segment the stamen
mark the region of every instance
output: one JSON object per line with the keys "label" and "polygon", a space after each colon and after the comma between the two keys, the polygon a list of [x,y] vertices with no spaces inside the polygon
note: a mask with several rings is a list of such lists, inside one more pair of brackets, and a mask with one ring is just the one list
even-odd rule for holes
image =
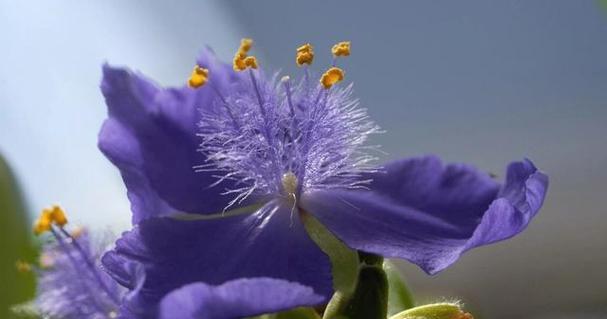
{"label": "stamen", "polygon": [[[59,246],[62,251],[67,257],[74,268],[74,271],[78,271],[80,265],[76,259],[75,259],[65,241],[56,230],[51,227],[50,231],[55,238],[59,244]],[[98,300],[95,298],[95,294],[92,292],[91,288],[87,283],[87,281],[83,280],[79,282],[82,286],[92,298],[94,302],[95,307],[101,312],[105,311],[102,305],[100,305]]]}
{"label": "stamen", "polygon": [[311,65],[313,61],[314,57],[314,54],[312,45],[308,43],[307,43],[297,48],[296,59],[296,64],[299,66],[303,66],[304,64]]}
{"label": "stamen", "polygon": [[227,110],[228,114],[232,120],[236,129],[240,131],[240,124],[238,120],[232,110],[232,108],[223,95],[217,88],[213,83],[210,83],[210,86],[220,99],[226,110]]}
{"label": "stamen", "polygon": [[242,71],[246,69],[246,65],[244,61],[244,57],[242,56],[240,52],[237,52],[233,60],[233,69],[236,71]]}
{"label": "stamen", "polygon": [[248,51],[252,48],[253,40],[248,38],[241,39],[240,47],[234,57],[233,62],[233,69],[236,71],[243,71],[248,68],[257,69],[258,65],[256,58],[253,56],[248,56]]}
{"label": "stamen", "polygon": [[348,56],[350,55],[350,49],[351,43],[348,41],[344,41],[336,44],[332,47],[332,52],[335,57]]}
{"label": "stamen", "polygon": [[55,224],[61,227],[67,224],[67,219],[65,213],[61,207],[57,205],[53,205],[51,208],[47,208],[43,209],[39,217],[35,222],[33,227],[33,231],[35,235],[39,235],[50,230],[52,225]]}
{"label": "stamen", "polygon": [[321,83],[325,89],[329,89],[330,88],[337,83],[343,80],[344,78],[344,71],[341,69],[336,67],[332,67],[323,74],[320,80]]}
{"label": "stamen", "polygon": [[258,67],[257,61],[255,57],[253,56],[247,56],[243,61],[246,67],[254,69],[257,69]]}
{"label": "stamen", "polygon": [[241,38],[241,42],[240,46],[239,51],[245,54],[252,48],[253,40],[249,38],[243,38],[242,40]]}
{"label": "stamen", "polygon": [[70,239],[70,243],[74,246],[95,278],[98,284],[104,291],[114,302],[119,303],[119,298],[113,294],[113,293],[99,275],[97,267],[94,264],[89,255],[72,235],[63,228],[59,228],[63,235]]}
{"label": "stamen", "polygon": [[209,72],[208,69],[201,67],[198,65],[196,65],[193,70],[191,75],[188,81],[188,85],[192,88],[198,88],[204,86],[208,81],[208,76]]}
{"label": "stamen", "polygon": [[39,217],[35,222],[33,227],[33,231],[35,235],[39,235],[50,230],[52,221],[50,215],[51,212],[47,209],[44,209],[41,213]]}
{"label": "stamen", "polygon": [[290,115],[293,117],[295,113],[293,104],[292,100],[292,96],[290,86],[290,77],[288,76],[282,76],[281,81],[284,85],[287,99],[287,103],[289,107]]}
{"label": "stamen", "polygon": [[68,223],[67,218],[65,212],[61,207],[57,205],[53,205],[52,207],[50,216],[53,223],[61,227]]}

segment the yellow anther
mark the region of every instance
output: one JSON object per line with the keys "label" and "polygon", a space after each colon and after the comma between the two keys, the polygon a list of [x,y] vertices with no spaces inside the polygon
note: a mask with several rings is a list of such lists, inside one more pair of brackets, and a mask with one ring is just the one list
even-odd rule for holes
{"label": "yellow anther", "polygon": [[336,44],[332,47],[332,52],[335,57],[344,56],[349,56],[350,54],[350,42],[348,41],[343,41],[345,42],[340,42]]}
{"label": "yellow anther", "polygon": [[246,65],[244,61],[244,58],[238,53],[237,53],[234,58],[233,61],[233,69],[236,71],[242,71],[246,69]]}
{"label": "yellow anther", "polygon": [[341,69],[336,67],[332,67],[323,74],[320,80],[320,82],[326,90],[330,88],[335,84],[343,80],[344,78],[344,71]]}
{"label": "yellow anther", "polygon": [[310,65],[313,61],[314,55],[312,44],[307,43],[297,48],[296,59],[296,64],[299,66],[306,64]]}
{"label": "yellow anther", "polygon": [[61,207],[57,205],[53,205],[51,209],[50,217],[52,222],[59,226],[63,226],[68,223],[67,218],[65,212]]}
{"label": "yellow anther", "polygon": [[47,231],[50,231],[52,224],[54,224],[60,227],[64,226],[68,221],[65,212],[61,207],[57,205],[53,205],[52,207],[43,209],[39,217],[34,223],[33,230],[34,234],[39,235]]}
{"label": "yellow anther", "polygon": [[15,263],[15,266],[18,272],[24,273],[29,272],[33,269],[32,268],[31,264],[20,260]]}
{"label": "yellow anther", "polygon": [[33,231],[35,235],[39,235],[51,229],[52,220],[51,215],[52,210],[48,209],[43,209],[38,219],[34,222]]}
{"label": "yellow anther", "polygon": [[239,52],[244,53],[246,57],[246,53],[252,48],[253,40],[249,38],[243,38],[242,40],[241,38],[241,43],[240,45]]}
{"label": "yellow anther", "polygon": [[251,48],[253,43],[253,39],[245,38],[241,40],[240,46],[234,57],[233,62],[233,69],[236,71],[243,71],[249,68],[258,69],[258,64],[256,58],[253,56],[248,56],[248,52]]}
{"label": "yellow anther", "polygon": [[193,88],[198,88],[205,85],[208,81],[208,77],[209,73],[208,69],[203,68],[198,65],[197,64],[194,68],[188,81],[188,85]]}
{"label": "yellow anther", "polygon": [[248,56],[243,60],[245,65],[250,68],[257,69],[258,67],[257,61],[255,57],[253,56]]}

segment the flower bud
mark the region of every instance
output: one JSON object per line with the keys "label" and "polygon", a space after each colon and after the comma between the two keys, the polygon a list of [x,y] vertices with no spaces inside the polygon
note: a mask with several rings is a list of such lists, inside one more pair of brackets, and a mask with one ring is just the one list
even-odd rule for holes
{"label": "flower bud", "polygon": [[461,305],[457,303],[437,303],[433,304],[425,305],[409,309],[390,317],[390,319],[474,319],[472,315],[463,311]]}

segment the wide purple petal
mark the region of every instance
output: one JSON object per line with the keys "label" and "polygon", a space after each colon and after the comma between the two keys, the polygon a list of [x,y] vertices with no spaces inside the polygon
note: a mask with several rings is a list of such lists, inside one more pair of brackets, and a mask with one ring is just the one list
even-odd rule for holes
{"label": "wide purple petal", "polygon": [[179,318],[184,319],[196,319],[200,318],[211,319],[232,319],[279,311],[302,306],[313,306],[322,302],[325,298],[315,293],[313,289],[294,282],[268,278],[254,278],[252,279],[240,279],[228,282],[218,286],[213,286],[203,283],[193,283],[173,291],[163,298],[160,308],[160,319],[167,319]]}
{"label": "wide purple petal", "polygon": [[368,191],[334,190],[306,192],[300,202],[306,210],[312,213],[339,238],[352,248],[382,255],[386,257],[404,258],[418,265],[427,272],[433,274],[442,270],[457,260],[462,253],[469,249],[511,237],[523,230],[540,208],[547,190],[548,181],[547,176],[537,170],[530,161],[514,162],[508,167],[505,185],[501,187],[486,174],[461,164],[444,165],[435,157],[425,157],[392,162],[385,166],[384,172],[374,175]]}
{"label": "wide purple petal", "polygon": [[[297,214],[292,214],[290,205],[275,199],[252,214],[245,214],[200,220],[184,220],[171,217],[153,218],[143,221],[131,231],[124,234],[117,242],[115,248],[103,257],[102,262],[111,274],[118,277],[125,273],[115,260],[125,259],[140,263],[145,267],[146,281],[133,300],[129,301],[131,311],[155,312],[162,297],[171,291],[184,285],[197,282],[203,282],[210,285],[218,285],[231,280],[241,278],[267,277],[296,282],[314,289],[316,293],[328,298],[332,292],[332,280],[330,262],[328,258],[308,236]],[[119,282],[129,282],[128,276],[120,278]]]}
{"label": "wide purple petal", "polygon": [[[216,213],[224,209],[231,198],[221,195],[230,185],[226,182],[214,187],[208,187],[217,180],[215,172],[195,172],[194,166],[205,163],[205,157],[198,150],[200,140],[196,135],[200,108],[214,107],[213,101],[217,96],[215,92],[209,85],[196,90],[186,87],[175,89],[163,89],[141,75],[128,70],[104,65],[101,88],[108,107],[108,118],[103,125],[99,135],[99,148],[120,170],[127,188],[129,198],[132,204],[133,220],[136,223],[148,217],[163,215],[176,210],[194,213]],[[198,62],[209,68],[214,88],[221,91],[237,78],[227,65],[218,62],[210,50],[206,50]]]}

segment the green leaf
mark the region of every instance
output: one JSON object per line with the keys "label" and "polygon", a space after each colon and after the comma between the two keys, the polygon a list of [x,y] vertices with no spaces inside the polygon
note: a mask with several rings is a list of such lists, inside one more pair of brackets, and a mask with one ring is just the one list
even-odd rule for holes
{"label": "green leaf", "polygon": [[463,312],[460,305],[456,303],[437,303],[411,308],[389,318],[392,319],[472,319],[473,317],[469,314]]}
{"label": "green leaf", "polygon": [[400,312],[411,308],[415,306],[413,297],[406,284],[403,278],[399,272],[396,266],[389,261],[385,261],[383,266],[387,276],[389,285],[388,313],[390,316]]}
{"label": "green leaf", "polygon": [[13,305],[24,302],[34,297],[35,288],[35,277],[33,273],[18,273],[15,264],[18,260],[31,261],[35,260],[36,252],[32,239],[30,223],[27,217],[26,207],[14,177],[3,157],[0,155],[0,282],[3,286],[0,290],[0,318],[11,318],[9,308]]}
{"label": "green leaf", "polygon": [[305,228],[311,238],[330,259],[332,265],[333,287],[336,292],[345,296],[351,295],[356,287],[359,269],[359,261],[357,252],[351,249],[338,239],[315,218],[310,214],[302,211],[301,218]]}

